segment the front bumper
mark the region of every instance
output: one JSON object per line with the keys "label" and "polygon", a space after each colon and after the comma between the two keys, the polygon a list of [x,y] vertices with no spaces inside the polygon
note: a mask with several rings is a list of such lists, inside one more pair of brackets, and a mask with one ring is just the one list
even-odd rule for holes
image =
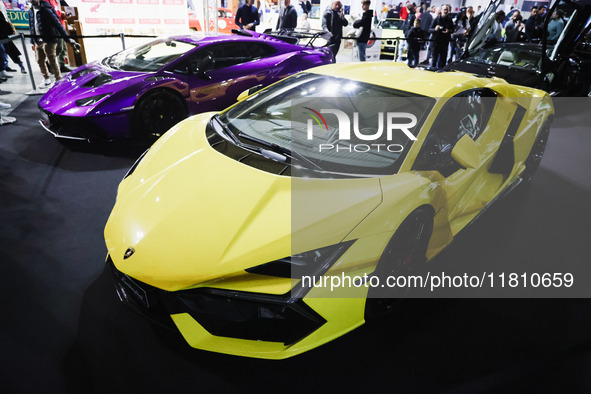
{"label": "front bumper", "polygon": [[401,46],[403,50],[403,57],[406,57],[406,52],[407,50],[406,45],[406,41],[404,37],[400,37],[398,38],[395,37],[391,38],[383,38],[381,41],[381,46],[380,53],[381,57],[388,58],[394,57],[395,59],[398,55],[398,52]]}
{"label": "front bumper", "polygon": [[127,113],[123,113],[105,116],[93,116],[79,117],[58,115],[44,109],[39,105],[41,116],[39,122],[44,129],[55,137],[62,139],[86,141],[88,142],[109,140],[114,138],[130,136],[129,118]]}
{"label": "front bumper", "polygon": [[[107,262],[114,274],[116,291],[121,301],[136,312],[161,325],[179,330],[190,346],[204,350],[258,358],[279,359],[287,358],[319,346],[355,328],[363,323],[364,299],[314,299],[308,300],[290,298],[289,293],[285,295],[275,295],[210,288],[201,288],[172,292],[164,291],[141,282],[117,270],[109,256]],[[349,315],[342,312],[355,310],[359,313]],[[351,308],[352,303],[358,306]]]}

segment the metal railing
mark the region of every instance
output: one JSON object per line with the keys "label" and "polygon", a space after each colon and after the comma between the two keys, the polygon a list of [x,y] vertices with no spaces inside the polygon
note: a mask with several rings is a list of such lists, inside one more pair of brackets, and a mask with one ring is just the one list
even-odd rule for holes
{"label": "metal railing", "polygon": [[[41,38],[40,36],[21,33],[12,35],[5,39],[0,40],[0,44],[2,44],[20,39],[22,48],[30,78],[32,88],[32,92],[26,94],[41,94],[45,91],[39,91],[35,82],[31,62],[26,45],[25,38]],[[71,35],[68,37],[75,40],[84,39],[91,39],[98,38],[102,39],[107,38],[119,38],[121,41],[121,46],[124,51],[126,48],[125,38],[154,38],[159,37],[154,35],[138,35],[119,33],[120,34],[104,35],[84,35],[80,36],[76,35]],[[395,47],[397,53],[402,41],[406,41],[407,39],[403,37],[390,38],[378,37],[370,37],[370,40],[380,41],[381,40],[391,40],[395,41]],[[351,40],[355,41],[359,38],[343,36],[341,40]],[[434,40],[427,39],[421,40],[426,43]],[[64,38],[60,36],[54,38]],[[396,54],[393,59],[396,60]]]}
{"label": "metal railing", "polygon": [[[45,91],[39,91],[35,82],[31,62],[26,45],[25,38],[33,38],[31,39],[41,38],[40,36],[21,33],[19,33],[0,40],[0,44],[18,40],[20,39],[22,48],[23,55],[24,55],[29,75],[32,88],[32,91],[27,93],[28,95],[41,94]],[[125,38],[155,38],[158,36],[150,35],[126,35],[123,33],[113,35],[92,35],[84,36],[72,35],[68,37],[75,40],[81,39],[104,38],[120,38],[123,51],[125,48],[126,50]],[[60,36],[54,38],[64,38]]]}

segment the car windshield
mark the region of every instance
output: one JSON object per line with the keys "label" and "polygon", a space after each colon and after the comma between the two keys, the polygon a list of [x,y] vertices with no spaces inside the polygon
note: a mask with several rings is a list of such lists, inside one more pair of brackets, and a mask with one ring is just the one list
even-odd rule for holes
{"label": "car windshield", "polygon": [[401,29],[403,22],[403,20],[399,19],[387,19],[382,21],[381,21],[378,26],[379,27],[383,29],[397,29],[395,30]]}
{"label": "car windshield", "polygon": [[195,48],[197,44],[188,43],[170,39],[158,39],[147,44],[138,46],[124,50],[104,60],[103,63],[114,69],[125,71],[136,71],[151,72],[156,71],[187,52]]}
{"label": "car windshield", "polygon": [[[219,118],[242,142],[258,141],[269,147],[274,147],[276,151],[283,151],[293,158],[300,159],[298,164],[309,169],[341,174],[376,175],[393,174],[397,171],[413,141],[408,134],[417,135],[435,99],[361,82],[329,76],[303,73],[278,83],[254,95],[221,113]],[[407,129],[409,134],[389,126],[396,122],[410,124],[408,119],[414,119],[415,123]],[[343,138],[343,119],[346,119],[347,138]],[[375,136],[384,136],[379,141]],[[387,133],[383,130],[394,130]]]}
{"label": "car windshield", "polygon": [[541,46],[519,46],[495,45],[481,50],[468,58],[466,60],[487,63],[492,63],[500,65],[513,67],[522,69],[535,70],[541,70],[541,56],[542,50]]}

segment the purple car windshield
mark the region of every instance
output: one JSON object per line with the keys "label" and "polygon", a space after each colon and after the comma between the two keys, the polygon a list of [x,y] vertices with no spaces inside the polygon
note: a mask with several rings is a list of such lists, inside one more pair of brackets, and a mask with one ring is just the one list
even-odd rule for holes
{"label": "purple car windshield", "polygon": [[149,43],[124,50],[103,60],[103,64],[117,70],[128,71],[153,72],[160,69],[169,63],[175,60],[187,52],[195,48],[198,44],[169,39],[158,39]]}

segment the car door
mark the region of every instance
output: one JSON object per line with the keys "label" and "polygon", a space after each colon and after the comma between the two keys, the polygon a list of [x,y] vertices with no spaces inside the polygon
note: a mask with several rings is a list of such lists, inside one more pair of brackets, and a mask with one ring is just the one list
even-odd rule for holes
{"label": "car door", "polygon": [[464,58],[476,53],[485,46],[487,39],[494,29],[495,15],[497,10],[503,2],[502,0],[491,0],[487,8],[478,16],[479,20],[476,29],[471,33],[471,37],[466,46],[466,50],[464,52],[462,57]]}
{"label": "car door", "polygon": [[558,12],[563,24],[563,28],[554,45],[551,45],[546,42],[546,38],[543,39],[543,57],[542,70],[547,79],[550,86],[549,91],[558,94],[570,91],[576,91],[580,83],[585,81],[581,81],[581,71],[577,65],[571,59],[573,51],[578,44],[584,41],[591,28],[591,0],[585,0],[574,2],[570,0],[561,0],[554,3],[549,12],[549,17],[545,22],[547,26],[550,22],[551,13]]}
{"label": "car door", "polygon": [[[439,112],[413,165],[413,170],[421,171],[439,186],[441,193],[441,207],[450,224],[452,235],[456,234],[468,223],[496,196],[512,169],[512,163],[500,165],[492,165],[517,109],[517,105],[510,100],[498,98],[495,92],[489,89],[473,89],[462,93],[448,100]],[[465,136],[470,139],[479,158],[473,167],[464,167],[452,158],[452,153],[460,140]]]}
{"label": "car door", "polygon": [[270,75],[273,64],[267,59],[275,50],[266,44],[253,43],[237,40],[231,42],[227,42],[210,45],[197,51],[182,62],[175,71],[187,70],[187,80],[189,85],[190,107],[191,113],[197,113],[222,110],[235,102],[239,94],[248,89],[259,84],[267,84],[266,78]]}

